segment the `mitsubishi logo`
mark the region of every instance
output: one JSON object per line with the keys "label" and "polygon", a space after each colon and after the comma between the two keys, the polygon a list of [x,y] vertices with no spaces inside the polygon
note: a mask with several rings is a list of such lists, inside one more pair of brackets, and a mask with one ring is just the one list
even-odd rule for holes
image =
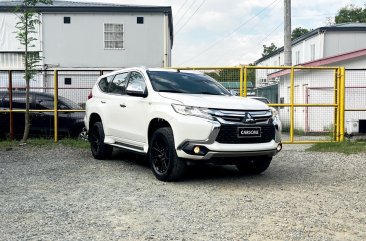
{"label": "mitsubishi logo", "polygon": [[250,113],[246,113],[245,117],[243,121],[245,123],[255,123],[255,120]]}

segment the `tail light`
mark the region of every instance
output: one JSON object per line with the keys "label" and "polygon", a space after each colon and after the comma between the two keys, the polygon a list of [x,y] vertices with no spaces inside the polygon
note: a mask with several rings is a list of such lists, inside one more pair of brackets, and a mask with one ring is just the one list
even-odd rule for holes
{"label": "tail light", "polygon": [[88,96],[88,100],[92,98],[93,97],[92,90],[91,90]]}

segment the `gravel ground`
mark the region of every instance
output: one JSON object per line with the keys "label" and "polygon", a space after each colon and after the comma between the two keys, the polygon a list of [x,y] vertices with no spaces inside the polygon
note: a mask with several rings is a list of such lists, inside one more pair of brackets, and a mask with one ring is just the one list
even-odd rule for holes
{"label": "gravel ground", "polygon": [[295,145],[287,145],[281,153],[274,158],[273,163],[264,174],[257,176],[241,176],[234,167],[226,166],[197,166],[189,168],[186,179],[176,183],[166,183],[157,181],[149,169],[144,158],[117,151],[109,161],[98,161],[93,159],[89,151],[60,146],[43,149],[39,147],[17,147],[7,151],[0,150],[0,240],[7,240],[366,240],[366,154],[345,156],[340,154],[308,152],[304,151],[305,146]]}

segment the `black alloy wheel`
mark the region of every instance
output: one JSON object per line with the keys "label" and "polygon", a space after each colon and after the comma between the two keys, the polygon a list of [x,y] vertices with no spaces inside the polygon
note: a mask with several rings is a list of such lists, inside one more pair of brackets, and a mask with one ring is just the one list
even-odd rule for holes
{"label": "black alloy wheel", "polygon": [[151,168],[156,178],[162,181],[174,181],[180,179],[184,175],[186,167],[186,162],[178,157],[177,156],[174,144],[174,139],[172,129],[168,127],[163,127],[154,132],[150,142],[149,154],[149,160]]}
{"label": "black alloy wheel", "polygon": [[99,159],[104,159],[108,158],[111,154],[113,150],[113,147],[108,145],[104,143],[104,137],[105,137],[102,123],[100,122],[96,122],[92,127],[90,132],[89,135],[89,140],[91,147],[91,151],[94,158]]}

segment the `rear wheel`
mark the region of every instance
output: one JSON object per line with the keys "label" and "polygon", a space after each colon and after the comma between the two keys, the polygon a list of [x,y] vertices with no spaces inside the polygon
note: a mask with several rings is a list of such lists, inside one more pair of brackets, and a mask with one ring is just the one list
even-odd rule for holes
{"label": "rear wheel", "polygon": [[173,134],[172,129],[168,127],[164,127],[159,129],[155,131],[152,137],[150,142],[149,155],[149,162],[152,170],[157,179],[164,181],[174,181],[182,178],[185,172],[186,168],[186,162],[183,160],[177,157],[174,142],[174,138]]}
{"label": "rear wheel", "polygon": [[264,156],[261,156],[257,157],[251,157],[251,158],[240,163],[236,164],[236,166],[241,173],[246,174],[259,174],[265,171],[269,167],[272,160],[272,157]]}
{"label": "rear wheel", "polygon": [[104,159],[108,158],[111,154],[113,150],[113,147],[109,145],[104,143],[105,134],[104,133],[103,126],[101,122],[96,122],[91,128],[90,132],[89,133],[89,140],[91,147],[91,151],[94,158],[99,159]]}

